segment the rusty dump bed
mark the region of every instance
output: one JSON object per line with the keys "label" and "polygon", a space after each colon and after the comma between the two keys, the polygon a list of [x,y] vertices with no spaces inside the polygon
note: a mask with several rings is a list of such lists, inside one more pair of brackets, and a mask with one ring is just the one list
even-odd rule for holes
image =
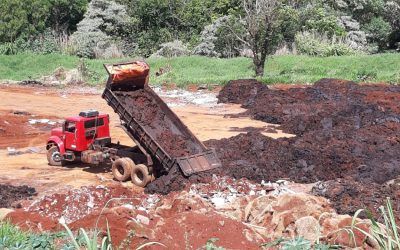
{"label": "rusty dump bed", "polygon": [[198,139],[181,121],[176,115],[154,91],[148,86],[149,72],[149,66],[143,62],[131,62],[129,63],[110,65],[105,65],[110,76],[103,94],[103,97],[120,117],[122,125],[129,136],[148,154],[154,159],[158,160],[167,172],[176,164],[186,176],[196,173],[216,168],[222,166],[214,150],[206,148]]}

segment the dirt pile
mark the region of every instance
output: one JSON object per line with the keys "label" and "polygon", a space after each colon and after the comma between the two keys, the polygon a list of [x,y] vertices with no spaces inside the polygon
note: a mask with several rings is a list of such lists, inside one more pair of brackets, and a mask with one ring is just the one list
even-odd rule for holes
{"label": "dirt pile", "polygon": [[[174,192],[164,196],[155,195],[137,194],[130,198],[111,202],[106,208],[94,210],[68,224],[73,231],[83,228],[90,230],[96,227],[101,232],[100,237],[106,234],[108,224],[110,229],[113,245],[123,249],[135,249],[140,245],[150,241],[156,241],[166,245],[168,249],[202,249],[211,238],[219,238],[215,245],[230,249],[258,249],[261,243],[270,242],[281,237],[290,238],[301,236],[312,241],[319,241],[334,244],[339,243],[343,246],[353,246],[353,242],[348,235],[339,229],[349,226],[352,220],[350,216],[343,216],[335,213],[326,199],[303,193],[294,193],[290,188],[290,184],[255,184],[245,179],[235,180],[229,177],[223,177],[213,176],[213,181],[205,184],[193,184],[185,190]],[[80,198],[88,191],[98,193],[98,187],[88,187],[64,193],[57,193],[39,200],[41,204],[48,208],[40,215],[36,212],[29,212],[19,209],[7,216],[12,222],[25,229],[36,231],[50,230],[55,231],[63,230],[55,217],[50,205],[46,206],[44,200],[52,198],[59,203],[75,203],[74,200],[82,200],[80,208],[86,212],[87,201]],[[363,235],[356,232],[355,239],[357,246],[367,246]],[[94,203],[97,208],[105,201],[94,199]],[[122,190],[120,186],[113,188]],[[62,201],[58,197],[65,197]]]}
{"label": "dirt pile", "polygon": [[96,186],[83,187],[79,189],[72,189],[68,191],[44,196],[39,199],[34,201],[29,207],[24,208],[25,211],[35,213],[57,221],[62,215],[67,223],[70,223],[80,219],[90,214],[103,208],[110,199],[117,198],[122,199],[135,197],[132,191],[126,188],[116,185],[108,187],[100,185]]}
{"label": "dirt pile", "polygon": [[[381,204],[387,195],[394,199],[396,210],[400,214],[399,206],[396,192],[385,192],[381,184],[396,178],[400,173],[400,87],[387,85],[359,85],[353,82],[329,79],[323,79],[310,86],[288,88],[284,90],[265,88],[250,97],[247,91],[240,95],[243,82],[232,81],[220,92],[219,100],[240,103],[249,110],[245,113],[259,120],[279,124],[287,132],[297,134],[295,138],[271,139],[254,132],[239,135],[228,139],[207,141],[207,146],[215,147],[224,167],[219,170],[221,174],[230,175],[238,178],[245,177],[256,181],[286,178],[299,182],[308,183],[335,180],[340,177],[345,184],[331,192],[325,192],[324,196],[336,201],[335,206],[338,210],[353,213],[358,209],[357,205],[365,206],[376,211],[376,204]],[[360,203],[349,207],[344,196],[361,198]],[[373,197],[356,195],[368,190],[371,186],[375,188]],[[333,186],[328,182],[328,186]]]}
{"label": "dirt pile", "polygon": [[171,118],[171,115],[167,115],[160,104],[156,100],[152,94],[146,88],[131,92],[115,92],[119,99],[132,115],[161,146],[171,157],[178,157],[201,153],[202,148],[178,127]]}
{"label": "dirt pile", "polygon": [[6,185],[0,184],[0,208],[20,207],[20,204],[16,204],[16,202],[25,199],[29,198],[37,194],[35,188],[29,187],[25,185],[23,186],[16,186]]}

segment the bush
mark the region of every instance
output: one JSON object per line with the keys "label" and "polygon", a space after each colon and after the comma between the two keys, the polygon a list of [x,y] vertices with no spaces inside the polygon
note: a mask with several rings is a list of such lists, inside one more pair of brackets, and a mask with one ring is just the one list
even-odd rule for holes
{"label": "bush", "polygon": [[231,29],[233,29],[236,34],[243,37],[245,33],[243,27],[237,18],[229,16],[224,16],[215,20],[212,24],[205,26],[201,34],[200,43],[194,48],[193,53],[199,55],[214,57],[234,57],[239,55],[242,47],[241,43],[238,39],[235,34],[233,34]]}
{"label": "bush", "polygon": [[363,29],[367,34],[367,39],[368,39],[370,43],[374,43],[378,45],[379,49],[383,49],[387,47],[387,43],[388,41],[389,35],[391,32],[391,27],[389,23],[385,21],[382,17],[375,17],[367,24],[363,27]]}
{"label": "bush", "polygon": [[305,31],[297,34],[295,38],[295,43],[298,53],[314,56],[323,56],[321,57],[331,56],[352,55],[358,52],[352,48],[346,40],[342,37],[338,37],[334,36],[330,38],[326,35],[321,35],[320,33],[313,31],[311,32]]}
{"label": "bush", "polygon": [[337,18],[334,14],[327,12],[330,10],[325,7],[318,7],[313,6],[307,7],[300,13],[301,22],[304,23],[304,27],[308,30],[314,30],[320,33],[326,34],[330,37],[334,35],[338,36],[342,36],[345,34],[345,30],[340,24],[337,19]]}
{"label": "bush", "polygon": [[151,56],[154,57],[173,57],[189,55],[190,53],[186,45],[184,45],[182,41],[178,40],[174,40],[173,42],[164,43],[160,45],[161,48],[155,53]]}
{"label": "bush", "polygon": [[[119,42],[125,34],[125,29],[128,29],[129,24],[128,20],[130,19],[126,12],[125,7],[112,1],[100,0],[94,0],[90,2],[89,7],[84,19],[77,25],[77,30],[71,37],[72,45],[76,48],[71,52],[80,57],[91,58],[106,58],[123,56],[118,44]],[[114,52],[109,53],[109,49]]]}

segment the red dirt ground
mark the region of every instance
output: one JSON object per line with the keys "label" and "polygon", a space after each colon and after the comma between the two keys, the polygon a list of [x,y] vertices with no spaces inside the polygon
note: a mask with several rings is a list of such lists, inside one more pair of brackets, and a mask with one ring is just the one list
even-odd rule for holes
{"label": "red dirt ground", "polygon": [[[7,111],[9,112],[0,111],[0,150],[9,147],[25,147],[35,141],[41,140],[45,141],[47,139],[49,131],[57,125],[53,125],[45,124],[38,123],[33,125],[29,124],[29,119],[43,119],[41,118],[52,119],[48,117],[44,117],[36,116],[26,112],[16,111]],[[14,138],[10,141],[9,138]]]}

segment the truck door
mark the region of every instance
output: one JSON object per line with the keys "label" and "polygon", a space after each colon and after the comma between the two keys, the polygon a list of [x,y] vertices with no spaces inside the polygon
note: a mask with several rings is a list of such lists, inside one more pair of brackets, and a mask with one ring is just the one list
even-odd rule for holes
{"label": "truck door", "polygon": [[64,144],[66,149],[72,150],[76,150],[77,140],[77,131],[76,122],[70,121],[66,121],[64,125],[64,131],[65,137]]}

